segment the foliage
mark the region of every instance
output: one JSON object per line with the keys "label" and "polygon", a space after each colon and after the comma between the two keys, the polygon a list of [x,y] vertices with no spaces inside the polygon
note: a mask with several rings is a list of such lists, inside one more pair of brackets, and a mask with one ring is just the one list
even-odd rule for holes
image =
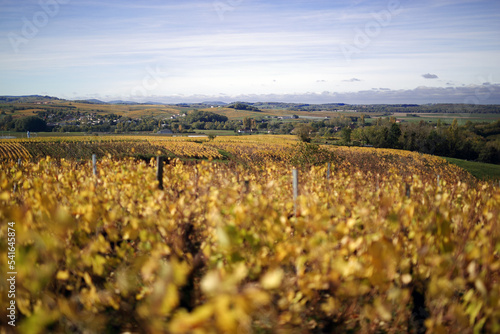
{"label": "foliage", "polygon": [[393,123],[390,127],[387,138],[387,145],[392,148],[399,148],[399,139],[401,135],[402,132],[399,125],[395,123]]}
{"label": "foliage", "polygon": [[324,164],[328,162],[332,162],[335,160],[335,156],[332,151],[325,149],[318,145],[305,142],[301,142],[296,144],[293,148],[293,156],[291,160],[291,164],[298,167],[309,167],[313,165],[317,165]]}
{"label": "foliage", "polygon": [[341,136],[342,140],[345,144],[349,144],[351,142],[351,138],[352,130],[351,128],[346,126],[347,127],[342,128],[341,132]]}
{"label": "foliage", "polygon": [[247,129],[252,130],[257,128],[257,125],[255,119],[251,118],[245,117],[242,122],[242,127],[245,131]]}
{"label": "foliage", "polygon": [[13,117],[11,115],[7,115],[0,118],[0,129],[3,130],[7,130],[14,129],[15,126]]}
{"label": "foliage", "polygon": [[[500,328],[500,309],[498,305],[500,265],[499,252],[500,187],[490,182],[477,182],[462,170],[438,157],[403,151],[349,147],[321,147],[292,140],[290,136],[250,136],[246,137],[218,137],[195,147],[223,148],[246,164],[190,163],[174,159],[164,166],[164,190],[158,190],[155,161],[103,158],[97,163],[97,176],[92,176],[91,162],[46,158],[18,165],[15,161],[0,161],[0,216],[3,222],[16,222],[16,299],[19,331],[27,333],[88,332],[203,333],[412,332],[497,332]],[[307,161],[299,176],[299,196],[295,215],[290,161],[301,151],[305,160],[327,151],[336,154],[328,180],[325,165]],[[0,229],[0,267],[7,268],[7,232],[5,223]],[[0,284],[0,303],[5,306],[7,283],[4,279]],[[172,138],[164,142],[183,144],[186,139]],[[1,308],[0,316],[6,319],[6,308]],[[124,144],[134,143],[131,139],[123,137]]]}
{"label": "foliage", "polygon": [[16,142],[6,142],[4,143],[0,143],[0,159],[8,160],[9,159],[15,160],[18,159],[28,159],[32,157],[28,150],[23,146],[20,144]]}
{"label": "foliage", "polygon": [[39,138],[30,140],[0,141],[0,159],[8,159],[29,158],[38,159],[48,156],[59,159],[88,160],[94,153],[99,158],[104,157],[109,155],[122,158],[127,157],[140,157],[162,155],[183,158],[208,159],[223,159],[224,157],[215,149],[190,140],[183,139],[150,137],[76,137],[60,139],[48,138]]}
{"label": "foliage", "polygon": [[27,131],[38,132],[44,131],[47,129],[47,125],[45,121],[35,116],[31,116],[29,117],[22,118],[15,120],[14,124],[15,130],[15,131],[19,131],[23,132]]}
{"label": "foliage", "polygon": [[451,125],[447,127],[443,126],[431,126],[424,123],[417,124],[411,123],[401,125],[394,123],[383,122],[378,126],[373,126],[357,129],[356,136],[365,140],[376,147],[387,148],[401,148],[406,150],[417,151],[424,153],[470,160],[477,160],[481,162],[486,162],[500,164],[500,141],[489,140],[479,134],[495,135],[500,129],[500,122],[494,123],[487,126],[483,125],[473,125],[459,126],[456,121]]}
{"label": "foliage", "polygon": [[301,123],[294,129],[295,134],[298,136],[299,140],[306,143],[310,143],[311,141],[311,134],[314,130],[314,129],[311,125],[307,124]]}
{"label": "foliage", "polygon": [[244,110],[260,112],[261,110],[258,109],[258,108],[248,104],[240,102],[236,102],[232,104],[226,107],[228,108],[232,108],[236,110]]}
{"label": "foliage", "polygon": [[203,111],[195,110],[193,111],[187,115],[186,120],[188,123],[201,122],[225,122],[229,119],[225,116],[206,111]]}

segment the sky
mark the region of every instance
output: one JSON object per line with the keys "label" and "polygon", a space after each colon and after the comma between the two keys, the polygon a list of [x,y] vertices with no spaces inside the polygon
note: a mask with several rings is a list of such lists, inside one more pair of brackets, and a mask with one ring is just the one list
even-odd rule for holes
{"label": "sky", "polygon": [[0,95],[48,95],[68,99],[99,99],[104,101],[121,100],[143,102],[149,101],[169,103],[210,101],[274,101],[278,102],[366,104],[371,103],[443,103],[500,104],[500,1],[496,0],[342,0],[278,0],[272,1],[250,0],[186,0],[182,1],[152,0],[135,1],[81,0],[0,0]]}

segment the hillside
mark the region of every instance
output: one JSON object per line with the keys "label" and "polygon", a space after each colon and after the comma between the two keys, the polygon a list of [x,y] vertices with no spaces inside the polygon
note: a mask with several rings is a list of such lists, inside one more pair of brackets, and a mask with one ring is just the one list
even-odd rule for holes
{"label": "hillside", "polygon": [[[20,316],[17,324],[22,332],[112,332],[226,333],[401,332],[463,332],[473,328],[491,333],[497,328],[500,310],[494,298],[499,291],[500,262],[493,247],[499,244],[500,191],[497,184],[477,181],[466,172],[440,158],[401,151],[364,148],[328,148],[300,144],[286,136],[249,136],[245,137],[221,137],[211,141],[200,140],[116,137],[112,138],[14,141],[28,151],[19,165],[14,156],[0,162],[0,215],[9,223],[9,237],[14,237],[16,293]],[[147,147],[162,149],[167,159],[162,175],[163,190],[158,189],[156,160],[141,157]],[[85,154],[99,154],[94,176],[91,160],[71,155],[75,147],[87,147]],[[3,262],[7,266],[7,225],[0,230]],[[36,155],[44,149],[59,154],[60,160]],[[292,167],[298,168],[297,189],[293,187]],[[6,297],[6,284],[0,284],[0,294]],[[121,157],[126,148],[134,158]],[[4,307],[0,316],[8,317]]]}

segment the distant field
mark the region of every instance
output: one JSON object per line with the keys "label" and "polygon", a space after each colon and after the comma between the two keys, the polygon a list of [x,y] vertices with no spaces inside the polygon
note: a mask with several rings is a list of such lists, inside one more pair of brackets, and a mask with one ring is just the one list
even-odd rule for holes
{"label": "distant field", "polygon": [[492,179],[500,180],[500,165],[491,164],[475,162],[452,158],[445,158],[447,161],[456,165],[470,172],[474,176],[478,178],[483,180]]}
{"label": "distant field", "polygon": [[214,135],[219,136],[227,136],[229,135],[234,136],[235,134],[235,132],[231,130],[193,130],[198,134]]}
{"label": "distant field", "polygon": [[60,101],[41,106],[36,105],[32,103],[22,103],[16,104],[16,107],[24,107],[30,109],[22,110],[16,110],[13,114],[14,117],[27,116],[35,115],[34,111],[40,110],[44,110],[47,108],[71,108],[75,111],[79,111],[83,113],[95,113],[104,115],[109,114],[116,114],[133,118],[145,116],[170,116],[186,110],[185,108],[175,107],[167,105],[119,105],[97,104],[78,103],[76,102]]}
{"label": "distant field", "polygon": [[[31,138],[50,137],[69,137],[84,136],[89,135],[83,132],[40,132],[36,133],[31,133]],[[2,131],[0,131],[0,137],[8,136],[9,137],[22,138],[26,138],[27,136],[26,132],[3,131]]]}
{"label": "distant field", "polygon": [[230,108],[209,108],[205,109],[200,110],[212,112],[218,114],[223,115],[229,118],[229,120],[241,120],[245,118],[256,118],[268,116],[275,116],[278,115],[268,110],[264,112],[259,112],[243,110],[237,110]]}
{"label": "distant field", "polygon": [[[75,111],[79,111],[83,113],[94,113],[102,115],[113,114],[132,118],[151,117],[160,119],[164,118],[168,118],[173,115],[190,111],[194,109],[169,105],[123,105],[101,104],[94,104],[64,101],[54,101],[46,105],[40,105],[32,103],[20,103],[15,105],[18,107],[23,107],[27,110],[17,110],[12,114],[14,118],[36,115],[36,111],[43,110],[47,108],[71,108]],[[199,109],[204,111],[208,111],[223,115],[227,117],[231,120],[241,120],[245,118],[259,118],[269,116],[275,117],[297,115],[304,119],[320,120],[326,117],[333,118],[343,116],[358,117],[363,113],[371,118],[366,118],[366,122],[370,123],[379,117],[388,117],[380,113],[367,113],[347,111],[348,112],[324,111],[296,111],[281,109],[264,109],[260,112],[237,110],[230,108],[215,108]],[[445,113],[420,113],[415,117],[410,116],[406,113],[396,113],[392,114],[397,118],[409,122],[419,122],[422,120],[435,122],[439,119],[445,123],[450,123],[456,118],[461,125],[468,121],[477,122],[492,122],[500,119],[500,114],[476,114],[460,112],[455,114]]]}
{"label": "distant field", "polygon": [[467,121],[476,122],[494,122],[500,119],[500,114],[482,114],[460,113],[429,113],[411,114],[417,116],[407,116],[410,114],[404,113],[394,113],[393,115],[398,119],[404,120],[408,122],[420,122],[421,120],[428,121],[436,122],[439,120],[444,123],[452,123],[456,118],[459,125],[464,125]]}

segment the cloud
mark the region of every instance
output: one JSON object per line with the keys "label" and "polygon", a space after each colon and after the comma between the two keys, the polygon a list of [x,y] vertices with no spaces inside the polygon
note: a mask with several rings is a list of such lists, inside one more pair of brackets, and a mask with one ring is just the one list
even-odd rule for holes
{"label": "cloud", "polygon": [[428,73],[427,74],[423,74],[422,77],[426,79],[437,79],[438,77],[437,75]]}
{"label": "cloud", "polygon": [[[185,2],[159,1],[71,1],[59,10],[34,38],[23,38],[24,17],[33,24],[33,16],[43,10],[38,1],[0,0],[0,43],[0,92],[12,94],[29,94],[46,90],[50,81],[50,95],[99,93],[126,95],[150,76],[149,68],[163,67],[168,74],[157,89],[148,93],[165,96],[225,93],[231,95],[243,93],[266,94],[270,93],[319,92],[322,87],[343,91],[370,90],[372,86],[410,89],[423,82],[417,73],[411,74],[408,63],[421,70],[438,71],[440,78],[454,78],[450,85],[430,72],[421,77],[445,87],[456,87],[458,83],[477,84],[495,80],[478,77],[484,75],[499,76],[498,57],[498,4],[494,1],[462,0],[442,0],[435,4],[435,8],[419,2],[405,2],[401,14],[390,17],[380,14],[388,10],[388,2],[359,0],[340,1],[274,1],[270,2],[256,1],[216,0],[224,4],[222,21],[213,1],[191,0]],[[8,33],[13,33],[28,41],[19,45],[20,52],[16,55]],[[355,56],[350,63],[341,48],[343,44],[352,47]],[[346,98],[367,98],[365,94],[349,93]]]}
{"label": "cloud", "polygon": [[352,78],[348,80],[343,80],[343,82],[358,82],[363,81],[357,78]]}
{"label": "cloud", "polygon": [[[500,104],[500,84],[491,84],[487,85],[470,85],[462,87],[429,87],[423,86],[413,89],[389,90],[382,88],[375,88],[371,90],[367,90],[355,92],[331,92],[327,91],[319,93],[313,92],[294,94],[251,94],[229,95],[222,94],[218,95],[189,95],[149,96],[142,99],[137,102],[152,101],[166,103],[199,102],[210,100],[220,100],[226,102],[242,101],[257,102],[325,103],[371,104],[396,104],[413,103],[417,104],[438,103],[472,104],[472,105],[491,104]],[[110,98],[104,98],[100,96],[94,96],[92,97],[106,101],[120,99],[120,97]],[[77,99],[81,97],[72,97],[72,99]]]}

